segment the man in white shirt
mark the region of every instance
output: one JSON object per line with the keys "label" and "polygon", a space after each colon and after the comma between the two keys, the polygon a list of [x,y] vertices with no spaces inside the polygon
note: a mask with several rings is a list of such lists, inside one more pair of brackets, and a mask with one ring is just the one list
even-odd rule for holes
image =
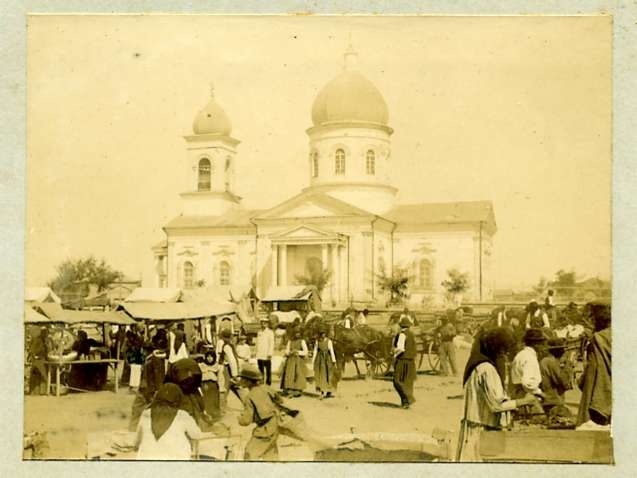
{"label": "man in white shirt", "polygon": [[[532,394],[539,398],[543,398],[543,393],[540,388],[542,379],[540,368],[540,361],[546,353],[547,349],[547,339],[541,329],[528,329],[525,334],[524,339],[525,346],[515,357],[511,365],[511,398],[522,398],[528,394]],[[538,403],[539,410],[542,410]]]}
{"label": "man in white shirt", "polygon": [[359,326],[362,325],[366,325],[367,323],[367,317],[369,313],[368,309],[365,308],[358,316],[357,319],[357,324],[355,324]]}
{"label": "man in white shirt", "polygon": [[550,328],[550,322],[548,316],[544,310],[536,301],[532,301],[527,307],[527,314],[525,326],[526,329],[538,328]]}
{"label": "man in white shirt", "polygon": [[267,385],[271,385],[271,363],[274,352],[274,333],[270,327],[270,320],[264,318],[260,320],[261,330],[258,332],[256,340],[256,357],[259,370],[264,377]]}

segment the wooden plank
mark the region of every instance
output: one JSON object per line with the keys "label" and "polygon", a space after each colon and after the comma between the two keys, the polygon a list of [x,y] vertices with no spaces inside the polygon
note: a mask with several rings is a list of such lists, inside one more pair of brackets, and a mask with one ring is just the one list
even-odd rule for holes
{"label": "wooden plank", "polygon": [[488,461],[526,461],[549,462],[593,463],[613,464],[612,445],[612,439],[609,433],[604,431],[545,430],[539,429],[537,430],[509,431],[486,431],[481,434],[480,452],[483,458]]}

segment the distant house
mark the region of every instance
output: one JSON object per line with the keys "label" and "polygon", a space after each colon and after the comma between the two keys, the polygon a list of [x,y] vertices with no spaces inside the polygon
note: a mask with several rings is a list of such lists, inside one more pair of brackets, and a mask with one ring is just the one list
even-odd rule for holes
{"label": "distant house", "polygon": [[108,286],[106,291],[109,300],[111,304],[115,303],[119,303],[125,300],[136,288],[141,287],[141,280],[136,280],[125,278],[121,279],[121,280],[113,282]]}
{"label": "distant house", "polygon": [[25,290],[24,300],[27,304],[38,303],[56,303],[61,304],[61,299],[48,287],[27,287]]}
{"label": "distant house", "polygon": [[113,282],[100,292],[97,285],[86,281],[79,281],[73,284],[71,287],[61,294],[62,299],[62,303],[65,307],[73,309],[100,308],[112,307],[122,302],[131,294],[133,290],[141,286],[141,280],[124,278]]}

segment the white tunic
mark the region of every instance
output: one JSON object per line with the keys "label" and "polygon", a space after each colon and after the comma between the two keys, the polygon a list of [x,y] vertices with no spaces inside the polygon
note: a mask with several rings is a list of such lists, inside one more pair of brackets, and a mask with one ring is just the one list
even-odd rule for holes
{"label": "white tunic", "polygon": [[151,425],[151,413],[149,408],[142,413],[137,430],[138,451],[137,456],[138,460],[191,460],[192,451],[190,439],[200,438],[203,434],[193,418],[186,412],[182,410],[178,411],[172,423],[166,432],[157,440],[152,432]]}

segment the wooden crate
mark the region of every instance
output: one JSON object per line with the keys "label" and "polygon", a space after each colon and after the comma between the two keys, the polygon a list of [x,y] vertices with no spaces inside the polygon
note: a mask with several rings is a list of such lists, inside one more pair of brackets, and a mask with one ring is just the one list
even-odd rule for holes
{"label": "wooden crate", "polygon": [[612,439],[608,431],[587,431],[565,430],[532,429],[528,430],[500,431],[486,431],[482,432],[480,444],[480,454],[485,461],[527,462],[585,463],[608,464],[614,464],[613,455]]}

